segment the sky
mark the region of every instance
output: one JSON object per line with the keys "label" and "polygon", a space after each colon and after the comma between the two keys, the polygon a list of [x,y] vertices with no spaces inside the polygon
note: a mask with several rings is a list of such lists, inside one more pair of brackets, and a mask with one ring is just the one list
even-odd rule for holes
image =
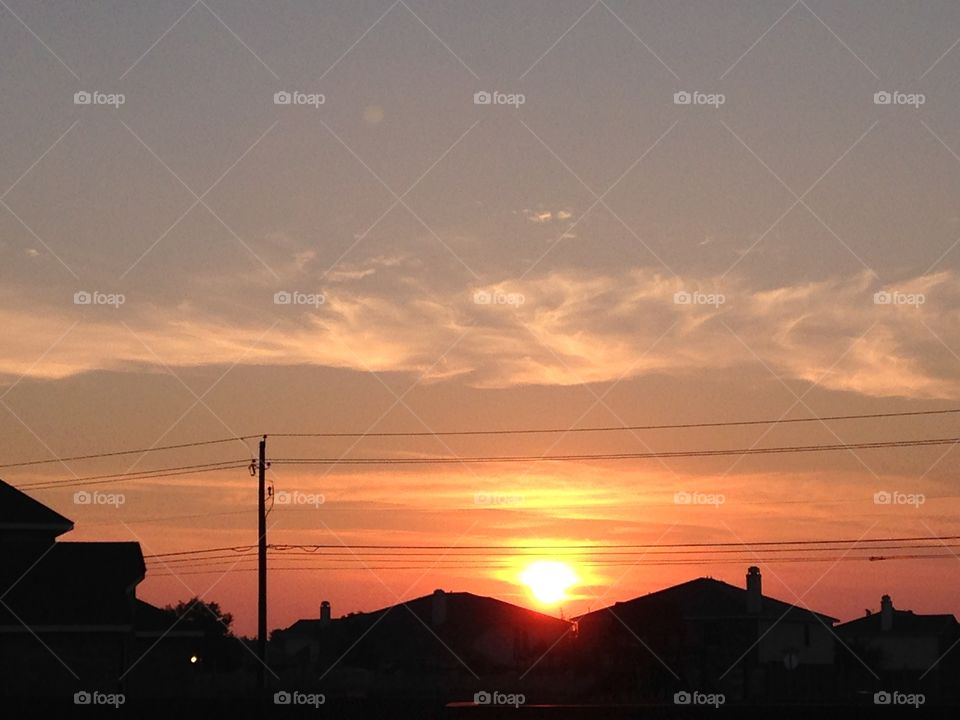
{"label": "sky", "polygon": [[[631,425],[948,409],[960,399],[960,213],[956,201],[960,170],[960,6],[951,2],[546,2],[226,2],[222,0],[72,3],[0,2],[0,351],[0,464],[265,433],[429,431]],[[323,503],[274,505],[268,521],[271,544],[501,545],[729,542],[960,534],[954,445],[809,454],[501,465],[273,466],[267,474],[276,492],[322,495]],[[65,540],[137,540],[146,555],[256,543],[256,482],[245,469],[87,487],[77,477],[253,458],[255,438],[175,451],[0,470],[8,483],[69,482],[31,493],[77,523]],[[849,620],[890,592],[899,608],[957,613],[960,557],[887,563],[737,561],[714,565],[596,565],[546,550],[530,557],[567,560],[581,578],[565,603],[544,610],[569,616],[708,573],[741,586],[746,565],[760,563],[767,593]],[[271,458],[540,455],[860,442],[958,436],[956,415],[733,428],[482,437],[267,439]],[[270,577],[270,627],[317,615],[323,599],[336,614],[381,607],[443,587],[539,606],[517,579],[522,561],[477,568],[446,556],[412,569],[275,570]],[[254,632],[256,576],[248,562],[233,569],[152,565],[137,594],[160,605],[202,594],[235,614],[239,632]],[[922,505],[876,505],[877,491],[923,494]],[[122,504],[77,504],[75,491],[122,493]],[[677,504],[677,492],[723,495],[722,504]]]}

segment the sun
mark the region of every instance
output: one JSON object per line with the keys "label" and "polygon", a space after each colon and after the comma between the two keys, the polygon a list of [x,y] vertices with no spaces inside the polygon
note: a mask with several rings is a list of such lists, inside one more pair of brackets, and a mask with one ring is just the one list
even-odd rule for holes
{"label": "sun", "polygon": [[564,562],[541,560],[529,564],[520,575],[520,579],[529,589],[534,598],[543,605],[555,605],[568,597],[566,591],[578,582],[579,578],[570,566]]}

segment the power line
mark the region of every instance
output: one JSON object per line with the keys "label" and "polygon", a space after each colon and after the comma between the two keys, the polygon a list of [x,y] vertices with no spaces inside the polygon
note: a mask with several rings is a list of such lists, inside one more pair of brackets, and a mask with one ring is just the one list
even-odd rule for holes
{"label": "power line", "polygon": [[806,418],[723,421],[668,424],[606,426],[578,428],[526,428],[494,430],[488,429],[480,430],[396,432],[323,432],[301,433],[273,433],[270,437],[305,438],[412,437],[505,435],[575,433],[705,428],[835,421],[949,414],[960,413],[960,408],[953,409],[841,415]]}
{"label": "power line", "polygon": [[[960,540],[960,535],[945,536],[919,536],[868,538],[846,538],[736,542],[666,543],[645,544],[641,543],[595,544],[495,545],[452,545],[358,544],[350,545],[337,543],[319,544],[270,544],[267,548],[279,552],[295,550],[310,552],[326,549],[348,550],[434,550],[451,551],[474,550],[587,550],[592,551],[609,549],[697,548],[737,547],[751,549],[767,547],[829,545],[851,545],[915,542],[938,542]],[[145,559],[195,555],[224,552],[244,553],[256,549],[257,545],[245,545],[198,549],[144,555]]]}
{"label": "power line", "polygon": [[153,479],[244,468],[249,468],[249,461],[229,461],[225,464],[216,463],[197,466],[183,466],[179,468],[169,468],[175,472],[162,472],[158,470],[152,473],[148,471],[142,474],[134,473],[120,473],[110,476],[103,476],[110,479],[94,480],[95,476],[88,478],[76,478],[54,481],[45,481],[29,484],[14,485],[19,489],[45,490],[68,487],[85,487],[146,479]]}
{"label": "power line", "polygon": [[57,457],[12,463],[0,464],[0,469],[13,468],[92,459],[121,456],[135,454],[203,446],[239,441],[259,437],[259,435],[246,435],[227,438],[217,439],[135,449],[124,450],[65,457]]}
{"label": "power line", "polygon": [[238,553],[242,553],[256,549],[257,545],[248,545],[246,546],[229,546],[214,548],[200,549],[196,549],[174,552],[149,554],[144,556],[145,559],[150,558],[155,558],[202,554],[202,553],[221,552],[231,551]]}
{"label": "power line", "polygon": [[[757,448],[687,450],[633,453],[608,453],[553,455],[484,456],[400,458],[327,458],[319,457],[297,458],[279,458],[271,460],[271,464],[280,465],[393,465],[540,462],[559,462],[601,460],[637,460],[659,458],[677,458],[757,455],[851,450],[935,446],[960,443],[960,437],[889,441]],[[18,485],[17,488],[40,489],[76,486],[82,484],[103,484],[131,480],[160,478],[195,473],[250,467],[250,462],[244,459],[164,468],[139,472],[99,475]]]}
{"label": "power line", "polygon": [[[960,443],[960,437],[912,439],[872,442],[729,449],[709,449],[630,453],[612,453],[545,455],[391,458],[380,457],[368,458],[336,458],[314,457],[273,459],[270,464],[283,465],[423,465],[479,463],[554,462],[605,460],[637,460],[657,458],[678,458],[759,455],[847,450],[935,446]],[[251,462],[243,458],[212,463],[179,466],[134,472],[106,474],[59,480],[42,481],[14,486],[23,489],[45,490],[55,488],[107,484],[132,480],[154,479],[199,473],[252,467]]]}
{"label": "power line", "polygon": [[[374,551],[342,551],[323,552],[301,551],[282,551],[282,557],[319,558],[330,558],[375,556],[380,559],[391,557],[403,559],[414,557],[430,558],[439,556],[444,557],[448,555],[448,551],[414,551],[410,552]],[[752,552],[759,554],[783,553],[796,551],[796,547],[750,548],[741,548],[712,548],[692,550],[645,550],[642,555],[692,555],[703,554],[707,555]],[[922,544],[872,545],[864,548],[824,547],[805,547],[806,552],[860,551],[951,548],[960,546],[936,541],[931,541]],[[572,550],[554,554],[558,556],[568,556],[588,553],[591,557],[608,557],[636,555],[637,551],[618,551],[606,552],[604,547]],[[199,558],[190,557],[172,558],[165,561],[155,558],[148,559],[148,562],[169,562],[174,563],[213,559],[225,559],[239,556],[243,557],[245,553],[222,555],[209,555]],[[544,553],[532,551],[497,553],[498,557],[533,557]],[[490,551],[464,553],[466,557],[481,557],[491,555]]]}
{"label": "power line", "polygon": [[[266,434],[278,438],[361,438],[459,436],[481,436],[634,431],[750,426],[875,419],[940,415],[960,413],[960,407],[951,409],[837,415],[786,419],[782,418],[662,424],[603,426],[578,428],[527,428],[436,431],[358,432],[295,432]],[[0,469],[14,468],[129,455],[220,444],[263,437],[262,433],[167,445],[63,457],[56,457],[11,463],[0,464]]]}
{"label": "power line", "polygon": [[897,440],[891,441],[755,448],[689,450],[634,453],[610,453],[555,455],[479,456],[462,457],[376,458],[278,458],[271,461],[277,465],[371,465],[499,463],[557,461],[613,460],[636,459],[705,457],[816,452],[847,450],[932,446],[960,443],[960,437]]}
{"label": "power line", "polygon": [[[488,570],[507,569],[513,566],[486,563],[482,564],[468,565],[458,563],[449,565],[428,565],[386,566],[361,564],[355,567],[321,566],[272,566],[270,570],[283,571],[355,571],[422,570],[434,568],[445,570],[463,569],[470,570]],[[765,560],[768,564],[822,562],[877,562],[901,560],[956,560],[956,555],[949,553],[919,553],[917,554],[883,556],[861,556],[793,557],[777,558]],[[640,561],[625,561],[614,563],[602,563],[602,567],[721,565],[741,565],[752,558],[711,558],[702,560],[697,559]],[[234,566],[207,570],[187,570],[180,572],[152,573],[152,577],[168,577],[207,574],[226,574],[234,572],[254,572],[259,568]],[[588,561],[578,564],[587,568],[599,565]]]}

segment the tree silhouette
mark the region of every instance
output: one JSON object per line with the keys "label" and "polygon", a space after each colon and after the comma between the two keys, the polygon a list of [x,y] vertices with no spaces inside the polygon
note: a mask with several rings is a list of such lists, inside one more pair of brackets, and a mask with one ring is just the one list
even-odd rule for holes
{"label": "tree silhouette", "polygon": [[202,633],[197,645],[197,664],[204,670],[212,671],[235,670],[241,665],[243,659],[241,641],[235,637],[231,629],[233,618],[231,613],[224,612],[217,602],[206,602],[197,596],[189,600],[166,606],[163,610],[170,618],[171,624],[175,623],[178,629]]}
{"label": "tree silhouette", "polygon": [[213,637],[234,638],[231,628],[233,620],[232,614],[223,612],[218,603],[213,601],[207,602],[198,597],[194,597],[187,601],[182,601],[174,605],[169,605],[164,608],[164,612],[170,614],[173,620],[179,620],[179,625],[203,631],[207,637]]}

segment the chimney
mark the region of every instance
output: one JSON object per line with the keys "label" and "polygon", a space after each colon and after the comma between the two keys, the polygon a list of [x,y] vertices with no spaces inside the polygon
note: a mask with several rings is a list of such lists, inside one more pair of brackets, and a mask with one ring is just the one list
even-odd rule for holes
{"label": "chimney", "polygon": [[447,610],[447,601],[445,592],[441,589],[436,589],[433,594],[432,599],[432,625],[435,627],[442,625],[446,620]]}
{"label": "chimney", "polygon": [[320,627],[326,627],[330,625],[331,621],[331,606],[329,601],[325,600],[321,602],[320,611]]}
{"label": "chimney", "polygon": [[760,614],[762,607],[761,574],[758,566],[752,566],[748,568],[746,576],[747,608],[748,613],[753,614]]}
{"label": "chimney", "polygon": [[890,596],[885,594],[881,599],[881,631],[888,631],[892,629],[893,622],[894,610]]}

